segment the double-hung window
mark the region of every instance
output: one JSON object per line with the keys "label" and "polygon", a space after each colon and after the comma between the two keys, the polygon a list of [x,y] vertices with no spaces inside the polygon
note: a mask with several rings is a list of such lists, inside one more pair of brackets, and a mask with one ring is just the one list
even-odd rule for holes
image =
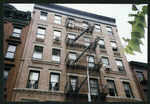
{"label": "double-hung window", "polygon": [[33,54],[33,58],[36,59],[42,59],[43,47],[39,46],[35,46]]}
{"label": "double-hung window", "polygon": [[99,43],[99,48],[101,49],[105,49],[105,47],[104,40],[102,39],[100,39],[98,43]]}
{"label": "double-hung window", "polygon": [[14,27],[12,35],[13,37],[17,37],[20,38],[22,29],[20,28]]}
{"label": "double-hung window", "polygon": [[91,94],[94,95],[98,95],[99,92],[98,81],[97,79],[90,79],[91,90]]}
{"label": "double-hung window", "polygon": [[88,22],[83,22],[82,25],[84,29],[87,29],[88,27]]}
{"label": "double-hung window", "polygon": [[116,60],[116,63],[118,67],[118,70],[122,72],[125,72],[125,70],[121,60]]}
{"label": "double-hung window", "polygon": [[45,37],[46,28],[38,27],[37,34],[37,38],[41,38],[44,39]]}
{"label": "double-hung window", "polygon": [[[87,62],[89,60],[89,62],[88,66],[92,68],[93,66],[94,68],[94,56],[87,56]],[[90,58],[91,59],[89,59],[89,58]]]}
{"label": "double-hung window", "polygon": [[68,36],[69,40],[69,44],[73,44],[72,43],[75,38],[75,34],[70,34],[69,32]]}
{"label": "double-hung window", "polygon": [[107,84],[109,91],[110,96],[117,96],[117,93],[114,81],[112,80],[107,80]]}
{"label": "double-hung window", "polygon": [[10,68],[4,68],[4,88],[6,85],[7,81],[10,70]]}
{"label": "double-hung window", "polygon": [[60,50],[58,49],[53,49],[52,54],[52,61],[56,62],[60,62]]}
{"label": "double-hung window", "polygon": [[9,58],[13,59],[14,57],[17,46],[15,45],[13,45],[9,44],[6,52],[5,58]]}
{"label": "double-hung window", "polygon": [[84,37],[85,45],[87,47],[90,45],[91,39],[90,37]]}
{"label": "double-hung window", "polygon": [[74,27],[75,26],[74,19],[69,19],[68,22],[68,27]]}
{"label": "double-hung window", "polygon": [[76,60],[76,53],[70,52],[69,53],[69,59]]}
{"label": "double-hung window", "polygon": [[117,45],[116,42],[113,42],[111,41],[112,50],[114,51],[118,51]]}
{"label": "double-hung window", "polygon": [[107,57],[102,57],[102,60],[103,64],[109,65],[109,62]]}
{"label": "double-hung window", "polygon": [[61,24],[61,16],[57,15],[55,15],[55,19],[54,22],[58,24]]}
{"label": "double-hung window", "polygon": [[101,29],[100,25],[95,24],[95,30],[96,32],[100,32],[101,34]]}
{"label": "double-hung window", "polygon": [[75,91],[77,87],[78,79],[78,77],[72,76],[70,76],[70,90],[71,90]]}
{"label": "double-hung window", "polygon": [[107,31],[109,35],[113,35],[113,32],[111,27],[107,27]]}
{"label": "double-hung window", "polygon": [[129,82],[123,82],[123,84],[126,95],[127,98],[134,98],[132,92]]}
{"label": "double-hung window", "polygon": [[60,75],[55,73],[51,73],[50,79],[50,83],[49,90],[56,91],[60,90],[59,89],[59,77]]}
{"label": "double-hung window", "polygon": [[60,41],[61,39],[61,31],[54,30],[53,40],[54,39],[56,41]]}
{"label": "double-hung window", "polygon": [[36,89],[38,88],[39,74],[41,73],[38,71],[34,71],[30,70],[28,81],[27,86],[27,88]]}
{"label": "double-hung window", "polygon": [[47,18],[47,13],[45,12],[41,12],[40,18],[41,20],[45,20],[46,22]]}
{"label": "double-hung window", "polygon": [[137,71],[136,71],[136,73],[138,77],[138,78],[140,81],[143,77],[144,79],[143,72]]}

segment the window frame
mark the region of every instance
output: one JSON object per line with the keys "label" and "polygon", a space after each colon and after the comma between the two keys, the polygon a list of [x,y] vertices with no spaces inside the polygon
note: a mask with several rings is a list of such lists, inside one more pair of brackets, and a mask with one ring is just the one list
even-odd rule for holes
{"label": "window frame", "polygon": [[[7,49],[5,53],[5,58],[10,59],[14,59],[17,48],[17,45],[13,44],[11,44],[9,43],[7,47]],[[10,45],[15,46],[16,46],[15,52],[11,52],[9,53],[14,53],[13,58],[6,57],[8,50],[8,49]]]}
{"label": "window frame", "polygon": [[[54,19],[54,23],[59,24],[61,24],[62,18],[62,16],[55,14]],[[60,17],[60,20],[56,19],[56,17]],[[60,21],[60,23],[55,22],[57,21]]]}
{"label": "window frame", "polygon": [[[60,89],[60,73],[58,73],[50,72],[49,86],[49,90],[52,91],[59,91]],[[50,85],[52,82],[51,81],[51,77],[52,79],[51,75],[58,75],[59,79],[58,77],[58,90],[51,90],[51,85]]]}
{"label": "window frame", "polygon": [[[112,27],[106,26],[108,35],[109,35],[113,36],[114,35],[112,29]],[[110,29],[111,29],[111,31],[107,30]],[[111,33],[111,34],[110,35],[110,33]]]}
{"label": "window frame", "polygon": [[[46,29],[46,28],[38,26],[37,31],[36,38],[45,39]],[[38,29],[42,29],[45,30],[45,34],[38,33]],[[40,36],[44,36],[44,38],[38,37],[38,34]]]}
{"label": "window frame", "polygon": [[[16,38],[20,38],[21,36],[22,30],[22,28],[20,27],[14,26],[11,36]],[[14,32],[15,29],[20,29],[21,31],[20,33]],[[17,34],[19,34],[19,37],[17,37],[13,35],[14,33]]]}
{"label": "window frame", "polygon": [[[43,49],[44,47],[36,45],[35,44],[34,49],[32,57],[34,59],[42,60],[43,54]],[[34,54],[36,47],[41,48],[42,48],[42,53],[41,51],[42,55],[41,53],[41,58],[34,58]]]}
{"label": "window frame", "polygon": [[77,85],[78,87],[78,76],[71,76],[70,74],[69,79],[70,84],[70,88],[71,90],[72,83],[73,83],[75,82],[73,82],[71,82],[71,78],[76,78],[76,83],[75,81],[76,85],[75,83],[74,90],[75,92]]}
{"label": "window frame", "polygon": [[104,44],[103,45],[99,43],[99,48],[102,49],[106,49],[104,39],[100,39],[99,41],[103,41]]}
{"label": "window frame", "polygon": [[8,68],[4,67],[4,69],[3,73],[4,75],[4,71],[7,70],[8,72],[7,78],[4,78],[3,76],[3,80],[4,82],[3,81],[4,87],[5,89],[5,85],[6,86],[9,75],[11,68]]}
{"label": "window frame", "polygon": [[115,82],[116,81],[108,79],[106,80],[107,82],[107,86],[109,82],[113,82],[114,90],[113,88],[109,88],[108,86],[109,94],[110,96],[114,96],[112,95],[110,94],[110,90],[113,90],[114,95],[116,98],[118,95],[116,87]]}
{"label": "window frame", "polygon": [[118,51],[118,46],[116,41],[110,41],[110,43],[114,43],[116,44],[116,47],[113,47],[112,44],[111,45],[113,52],[118,52],[119,50]]}
{"label": "window frame", "polygon": [[[61,49],[53,48],[52,51],[52,62],[61,62]],[[58,51],[58,49],[60,53],[58,54],[60,54],[59,57],[59,61],[57,61],[53,60],[53,51],[56,50]],[[56,55],[55,54],[55,56],[56,56]]]}
{"label": "window frame", "polygon": [[[122,64],[122,66],[119,66],[117,65],[119,71],[120,72],[126,72],[123,64],[122,60],[118,59],[115,59],[115,61],[120,61]],[[119,69],[120,68],[124,69],[122,71],[120,70]],[[115,63],[117,64],[117,62]]]}
{"label": "window frame", "polygon": [[[92,94],[92,89],[91,88],[93,87],[91,86],[92,84],[91,84],[91,80],[96,80],[97,83],[97,86],[94,89],[96,89],[98,91],[96,94],[96,95],[98,95],[100,91],[100,89],[99,89],[99,83],[98,83],[98,79],[95,79],[95,78],[90,78],[89,82],[90,81],[90,90],[91,90],[91,94]],[[94,96],[95,94],[93,94]],[[93,86],[94,87],[94,86]],[[94,92],[93,93],[94,93]]]}
{"label": "window frame", "polygon": [[[40,16],[40,20],[42,20],[47,21],[47,14],[49,13],[41,11]],[[42,19],[41,16],[46,17],[46,19]],[[46,16],[44,15],[42,15],[42,13],[46,14]]]}
{"label": "window frame", "polygon": [[[93,68],[95,65],[95,60],[93,55],[89,55],[91,56],[87,55],[87,63],[88,61],[88,57],[91,57],[93,58],[93,62],[90,62],[90,60],[91,58],[89,60],[89,64],[87,65],[91,68]],[[90,66],[90,64],[93,64],[93,67]]]}
{"label": "window frame", "polygon": [[[102,33],[102,30],[100,25],[99,24],[95,24],[95,31],[101,33]],[[101,28],[96,28],[96,26],[99,26]]]}
{"label": "window frame", "polygon": [[[82,23],[82,27],[83,29],[87,29],[88,27],[88,22],[84,21]],[[87,26],[84,26],[85,23]]]}
{"label": "window frame", "polygon": [[[89,46],[91,42],[91,37],[84,36],[84,38],[85,46],[88,47]],[[90,42],[88,42],[87,43],[86,38],[90,39]],[[87,45],[88,43],[89,45]]]}
{"label": "window frame", "polygon": [[[126,96],[127,98],[134,98],[134,96],[129,82],[126,82],[122,81],[122,82]],[[128,84],[129,86],[129,93],[131,97],[128,97],[127,96],[126,90],[125,89],[124,84]]]}
{"label": "window frame", "polygon": [[[101,58],[103,59],[103,58],[108,60],[108,64],[104,63],[102,64],[110,65],[109,58],[107,57],[102,56]],[[102,62],[103,62],[103,61],[102,60]]]}
{"label": "window frame", "polygon": [[55,38],[56,40],[56,37],[59,37],[55,35],[55,32],[60,32],[59,41],[61,41],[61,31],[59,30],[54,30],[53,37],[54,42],[55,40],[56,42]]}
{"label": "window frame", "polygon": [[30,70],[29,73],[27,83],[26,88],[29,88],[28,86],[30,75],[31,72],[34,72],[39,74],[38,77],[37,84],[37,88],[30,88],[31,89],[38,89],[39,80],[40,76],[40,71],[36,70]]}

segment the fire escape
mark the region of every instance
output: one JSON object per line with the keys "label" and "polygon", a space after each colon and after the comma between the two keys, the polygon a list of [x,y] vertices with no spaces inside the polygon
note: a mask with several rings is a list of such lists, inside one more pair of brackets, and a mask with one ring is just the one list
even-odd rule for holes
{"label": "fire escape", "polygon": [[[93,58],[93,62],[95,63],[91,63],[87,64],[87,60],[84,55],[85,52],[90,52],[90,55],[92,51],[95,51],[95,49],[100,38],[98,37],[90,42],[89,45],[81,44],[81,42],[77,42],[77,40],[81,40],[80,39],[84,33],[88,33],[92,34],[94,27],[89,24],[87,28],[84,28],[76,26],[75,25],[72,21],[72,19],[68,18],[66,20],[66,28],[78,30],[82,31],[82,33],[76,37],[77,38],[72,39],[67,36],[66,37],[65,41],[67,46],[76,47],[81,47],[86,49],[79,55],[78,54],[76,59],[69,59],[69,55],[67,53],[67,56],[65,60],[67,68],[78,69],[86,69],[87,67],[88,66],[90,71],[89,74],[89,75],[94,71],[100,72],[99,71],[99,70],[102,66],[103,65],[102,60],[97,58]],[[85,83],[87,79],[87,76],[86,76],[82,83],[75,82],[67,82],[65,86],[64,92],[66,93],[66,97],[68,101],[73,98],[78,100],[78,102],[80,97],[81,99],[81,96],[87,96],[88,88],[87,83]],[[91,96],[95,101],[96,102],[100,100],[104,102],[108,93],[108,89],[107,85],[100,84],[90,83],[92,92],[91,93],[92,96]]]}

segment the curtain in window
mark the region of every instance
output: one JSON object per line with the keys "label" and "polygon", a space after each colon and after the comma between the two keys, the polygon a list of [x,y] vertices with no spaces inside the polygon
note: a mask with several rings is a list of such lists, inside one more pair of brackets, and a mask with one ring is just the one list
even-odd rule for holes
{"label": "curtain in window", "polygon": [[35,88],[35,84],[36,85],[38,81],[39,73],[34,72],[30,72],[29,83],[30,85],[31,83],[31,87],[29,88]]}

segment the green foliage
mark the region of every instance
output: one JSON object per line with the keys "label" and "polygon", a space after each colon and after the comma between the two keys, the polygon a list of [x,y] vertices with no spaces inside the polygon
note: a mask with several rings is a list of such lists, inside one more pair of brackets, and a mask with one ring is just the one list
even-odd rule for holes
{"label": "green foliage", "polygon": [[136,6],[134,5],[136,4],[132,4],[132,9],[133,11],[137,11],[138,10]]}
{"label": "green foliage", "polygon": [[141,5],[139,4],[132,4],[132,9],[133,11],[137,11],[137,14],[130,14],[127,16],[132,17],[132,16],[135,17],[133,21],[128,21],[128,23],[132,25],[131,39],[126,38],[125,40],[124,36],[122,39],[127,43],[128,43],[125,48],[121,49],[121,51],[126,52],[128,54],[135,55],[133,51],[137,52],[142,53],[140,47],[140,45],[144,45],[142,41],[140,40],[145,37],[144,36],[145,31],[144,28],[146,28],[145,15],[149,14],[148,13],[148,9],[147,6],[143,6],[142,9],[142,11],[139,11],[136,6],[137,5]]}

